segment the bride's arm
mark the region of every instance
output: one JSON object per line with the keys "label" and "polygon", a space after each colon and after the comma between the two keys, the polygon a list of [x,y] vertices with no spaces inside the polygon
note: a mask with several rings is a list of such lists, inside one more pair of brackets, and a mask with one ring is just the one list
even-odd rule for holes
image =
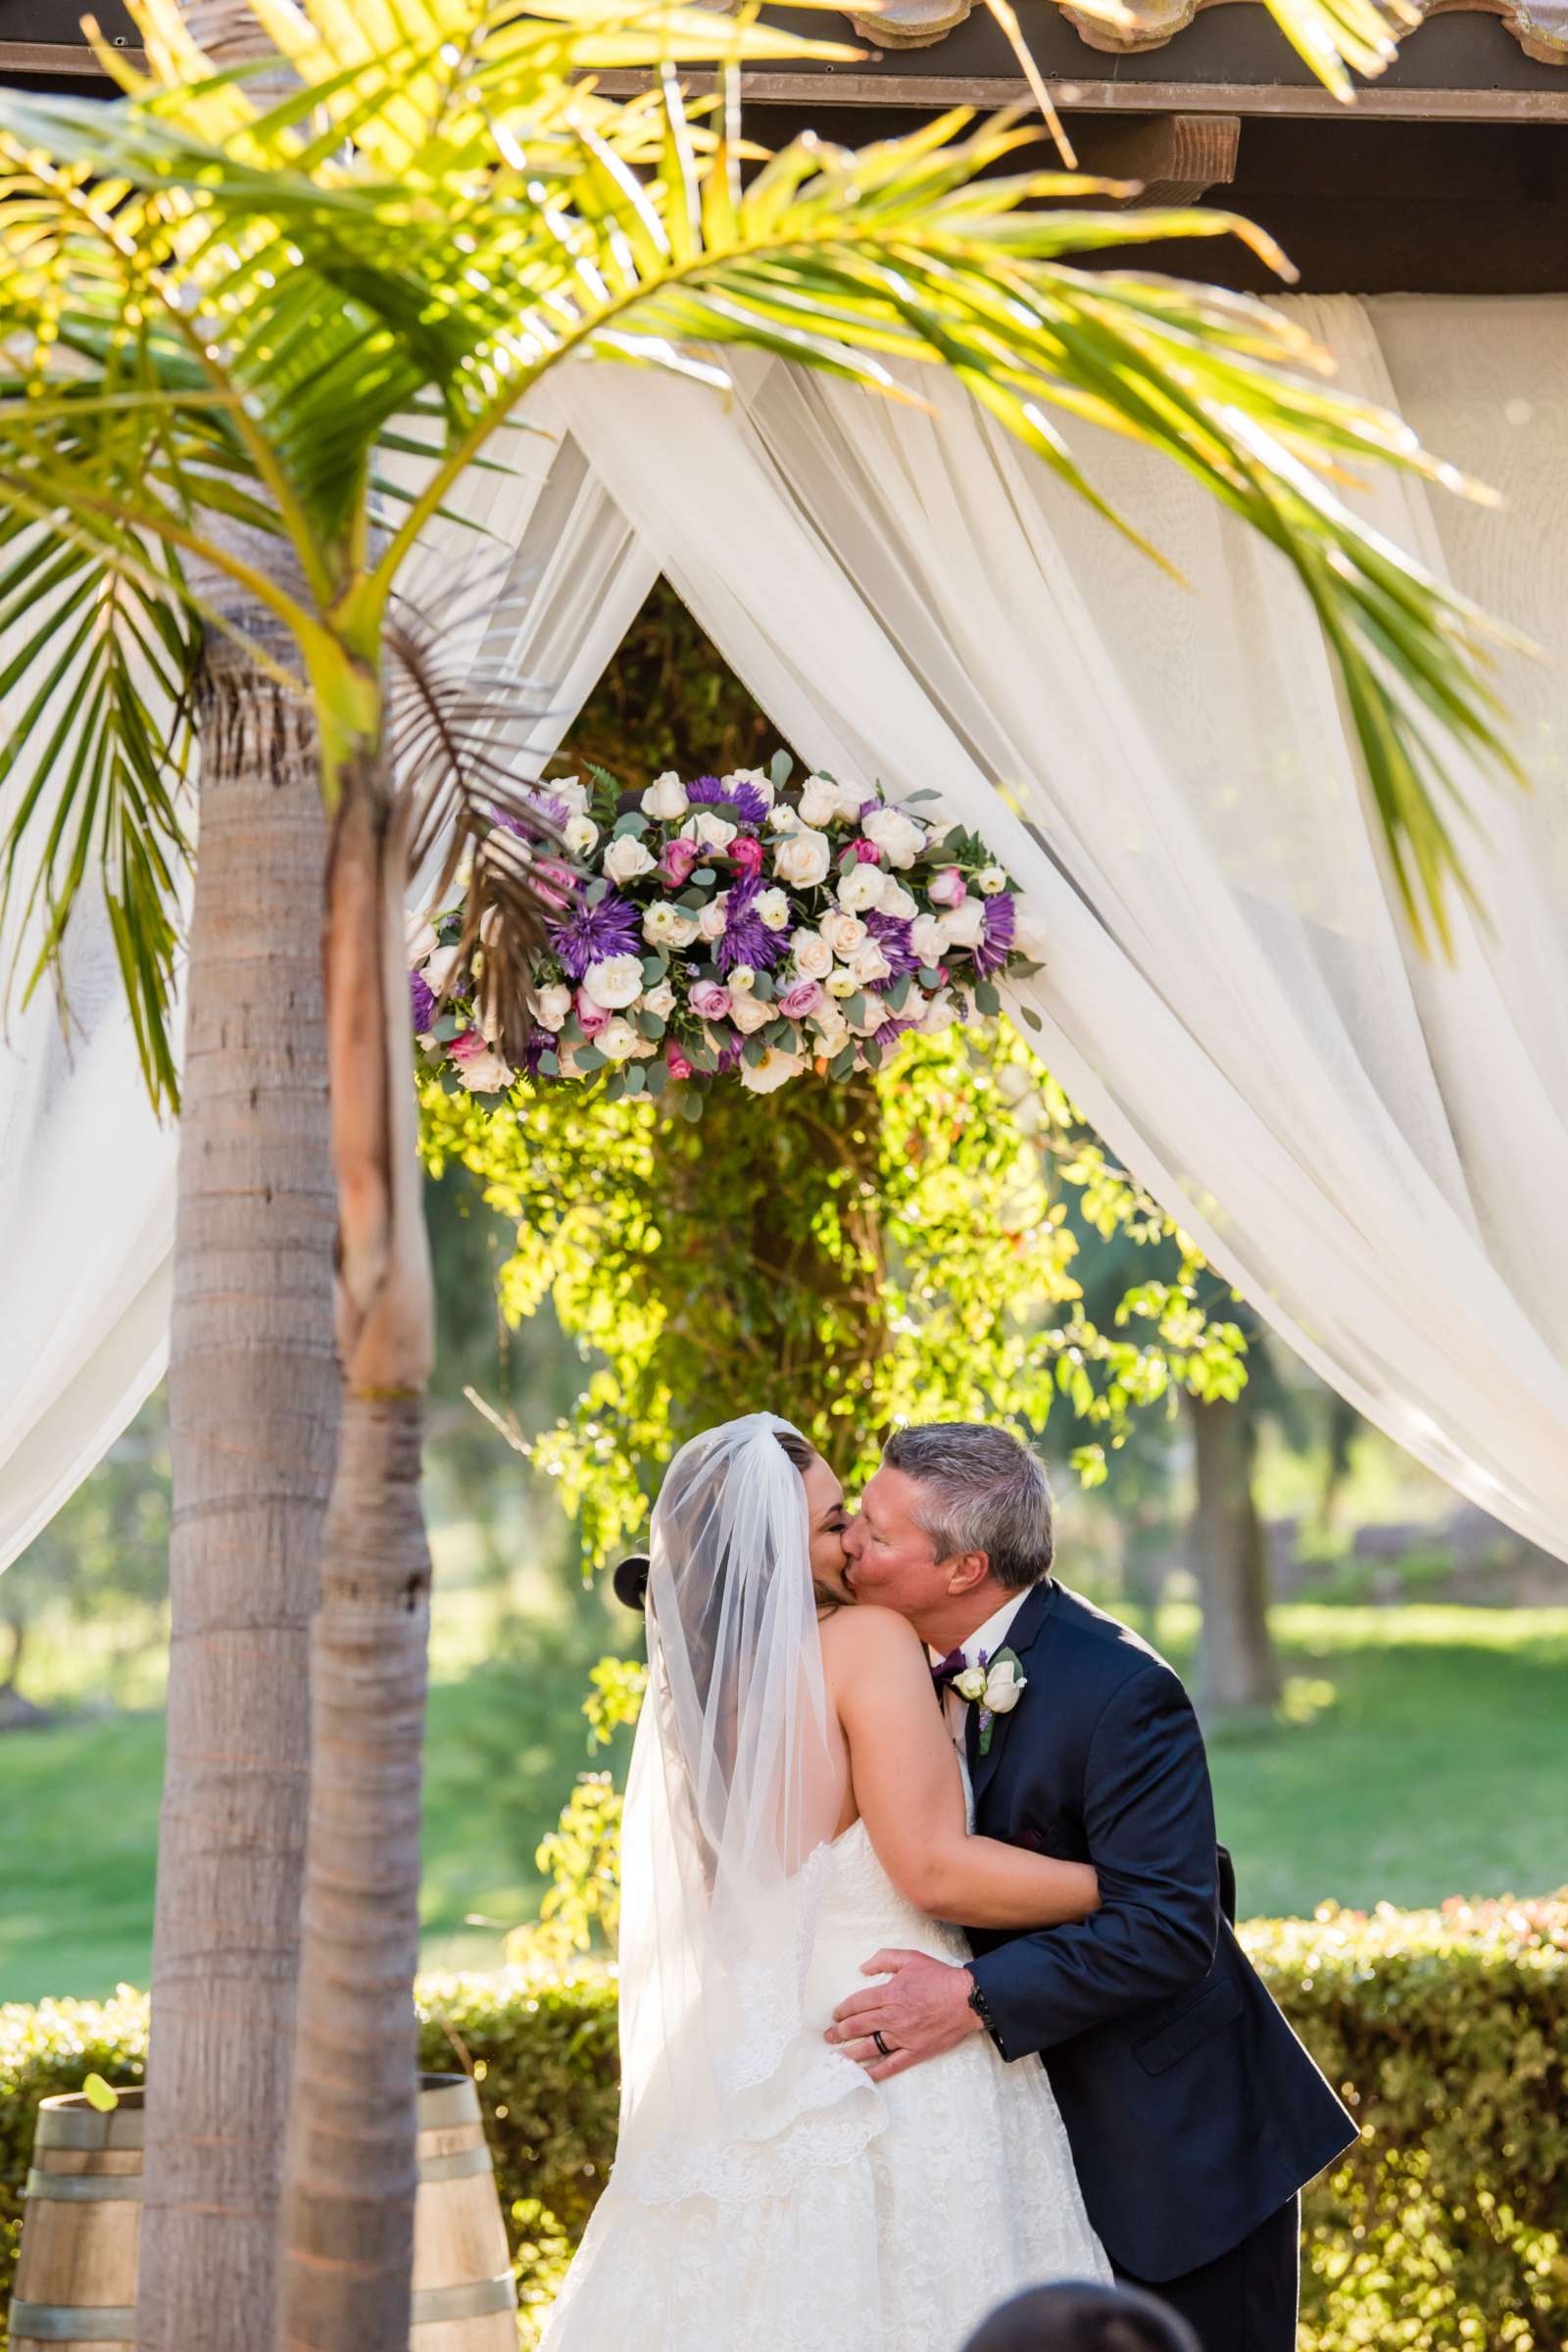
{"label": "bride's arm", "polygon": [[822,1643],[830,1693],[847,1740],[854,1792],[877,1857],[900,1891],[927,1915],[981,1928],[1047,1927],[1084,1919],[1099,1907],[1098,1880],[1092,1866],[1046,1857],[966,1832],[962,1787],[956,1755],[933,1689],[925,1649],[906,1623],[887,1610],[858,1605],[836,1613],[823,1627]]}

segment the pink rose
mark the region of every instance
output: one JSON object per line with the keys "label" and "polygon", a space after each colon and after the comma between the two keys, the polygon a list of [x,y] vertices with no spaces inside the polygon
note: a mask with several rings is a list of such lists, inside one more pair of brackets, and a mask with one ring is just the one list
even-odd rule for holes
{"label": "pink rose", "polygon": [[822,1000],[822,993],[816,981],[807,979],[799,981],[784,993],[778,1001],[778,1010],[783,1016],[795,1021],[804,1020],[816,1010]]}
{"label": "pink rose", "polygon": [[672,1043],[666,1048],[665,1064],[671,1078],[677,1082],[690,1078],[693,1073],[693,1065],[677,1045]]}
{"label": "pink rose", "polygon": [[596,1004],[583,988],[579,988],[574,999],[577,1018],[586,1038],[591,1041],[601,1033],[614,1016],[611,1010]]}
{"label": "pink rose", "polygon": [[450,1044],[449,1051],[452,1057],[460,1062],[469,1061],[488,1051],[488,1042],[477,1028],[470,1027],[454,1038]]}
{"label": "pink rose", "polygon": [[928,886],[927,894],[933,905],[955,908],[964,904],[968,894],[963,877],[956,867],[942,868]]}
{"label": "pink rose", "polygon": [[532,878],[537,895],[546,906],[559,911],[571,904],[576,892],[577,878],[570,867],[553,860],[543,860],[534,865]]}
{"label": "pink rose", "polygon": [[731,1004],[730,991],[717,982],[704,981],[694,986],[690,993],[689,1003],[693,1011],[704,1020],[720,1020],[728,1014]]}
{"label": "pink rose", "polygon": [[730,863],[744,875],[753,876],[760,872],[764,858],[763,845],[758,837],[744,834],[737,837],[730,847],[728,854]]}
{"label": "pink rose", "polygon": [[860,863],[880,864],[882,854],[875,843],[862,836],[856,839],[852,846],[857,858]]}
{"label": "pink rose", "polygon": [[659,860],[659,871],[662,878],[674,888],[683,887],[696,865],[701,862],[704,853],[702,845],[688,839],[676,838],[666,843]]}

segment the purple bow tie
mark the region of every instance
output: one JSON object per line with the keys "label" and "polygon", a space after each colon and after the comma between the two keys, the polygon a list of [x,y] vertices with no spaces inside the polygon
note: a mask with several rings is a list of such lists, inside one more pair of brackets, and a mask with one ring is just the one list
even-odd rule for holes
{"label": "purple bow tie", "polygon": [[969,1663],[962,1647],[957,1647],[931,1668],[933,1682],[938,1691],[942,1692]]}

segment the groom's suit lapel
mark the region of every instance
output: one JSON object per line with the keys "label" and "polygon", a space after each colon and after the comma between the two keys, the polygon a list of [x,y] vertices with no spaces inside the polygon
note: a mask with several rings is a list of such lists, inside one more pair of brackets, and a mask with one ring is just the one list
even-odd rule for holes
{"label": "groom's suit lapel", "polygon": [[1030,1671],[1030,1653],[1042,1634],[1060,1597],[1060,1589],[1052,1578],[1034,1587],[1014,1618],[1004,1645],[1017,1653],[1028,1686],[1013,1712],[995,1718],[989,1751],[983,1755],[979,1752],[979,1707],[972,1706],[967,1710],[966,1752],[972,1791],[976,1809],[998,1767],[1011,1727],[1022,1710],[1040,1702],[1042,1695],[1037,1679]]}

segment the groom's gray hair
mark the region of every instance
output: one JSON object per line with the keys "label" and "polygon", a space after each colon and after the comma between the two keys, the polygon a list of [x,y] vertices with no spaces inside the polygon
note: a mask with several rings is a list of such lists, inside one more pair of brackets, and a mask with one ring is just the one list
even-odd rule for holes
{"label": "groom's gray hair", "polygon": [[884,1447],[883,1462],[917,1482],[926,1492],[912,1515],[931,1539],[938,1560],[968,1552],[986,1552],[993,1576],[1008,1591],[1025,1590],[1050,1574],[1054,1553],[1053,1503],[1048,1474],[1036,1455],[1007,1432],[982,1424],[950,1422],[907,1427],[897,1432]]}

